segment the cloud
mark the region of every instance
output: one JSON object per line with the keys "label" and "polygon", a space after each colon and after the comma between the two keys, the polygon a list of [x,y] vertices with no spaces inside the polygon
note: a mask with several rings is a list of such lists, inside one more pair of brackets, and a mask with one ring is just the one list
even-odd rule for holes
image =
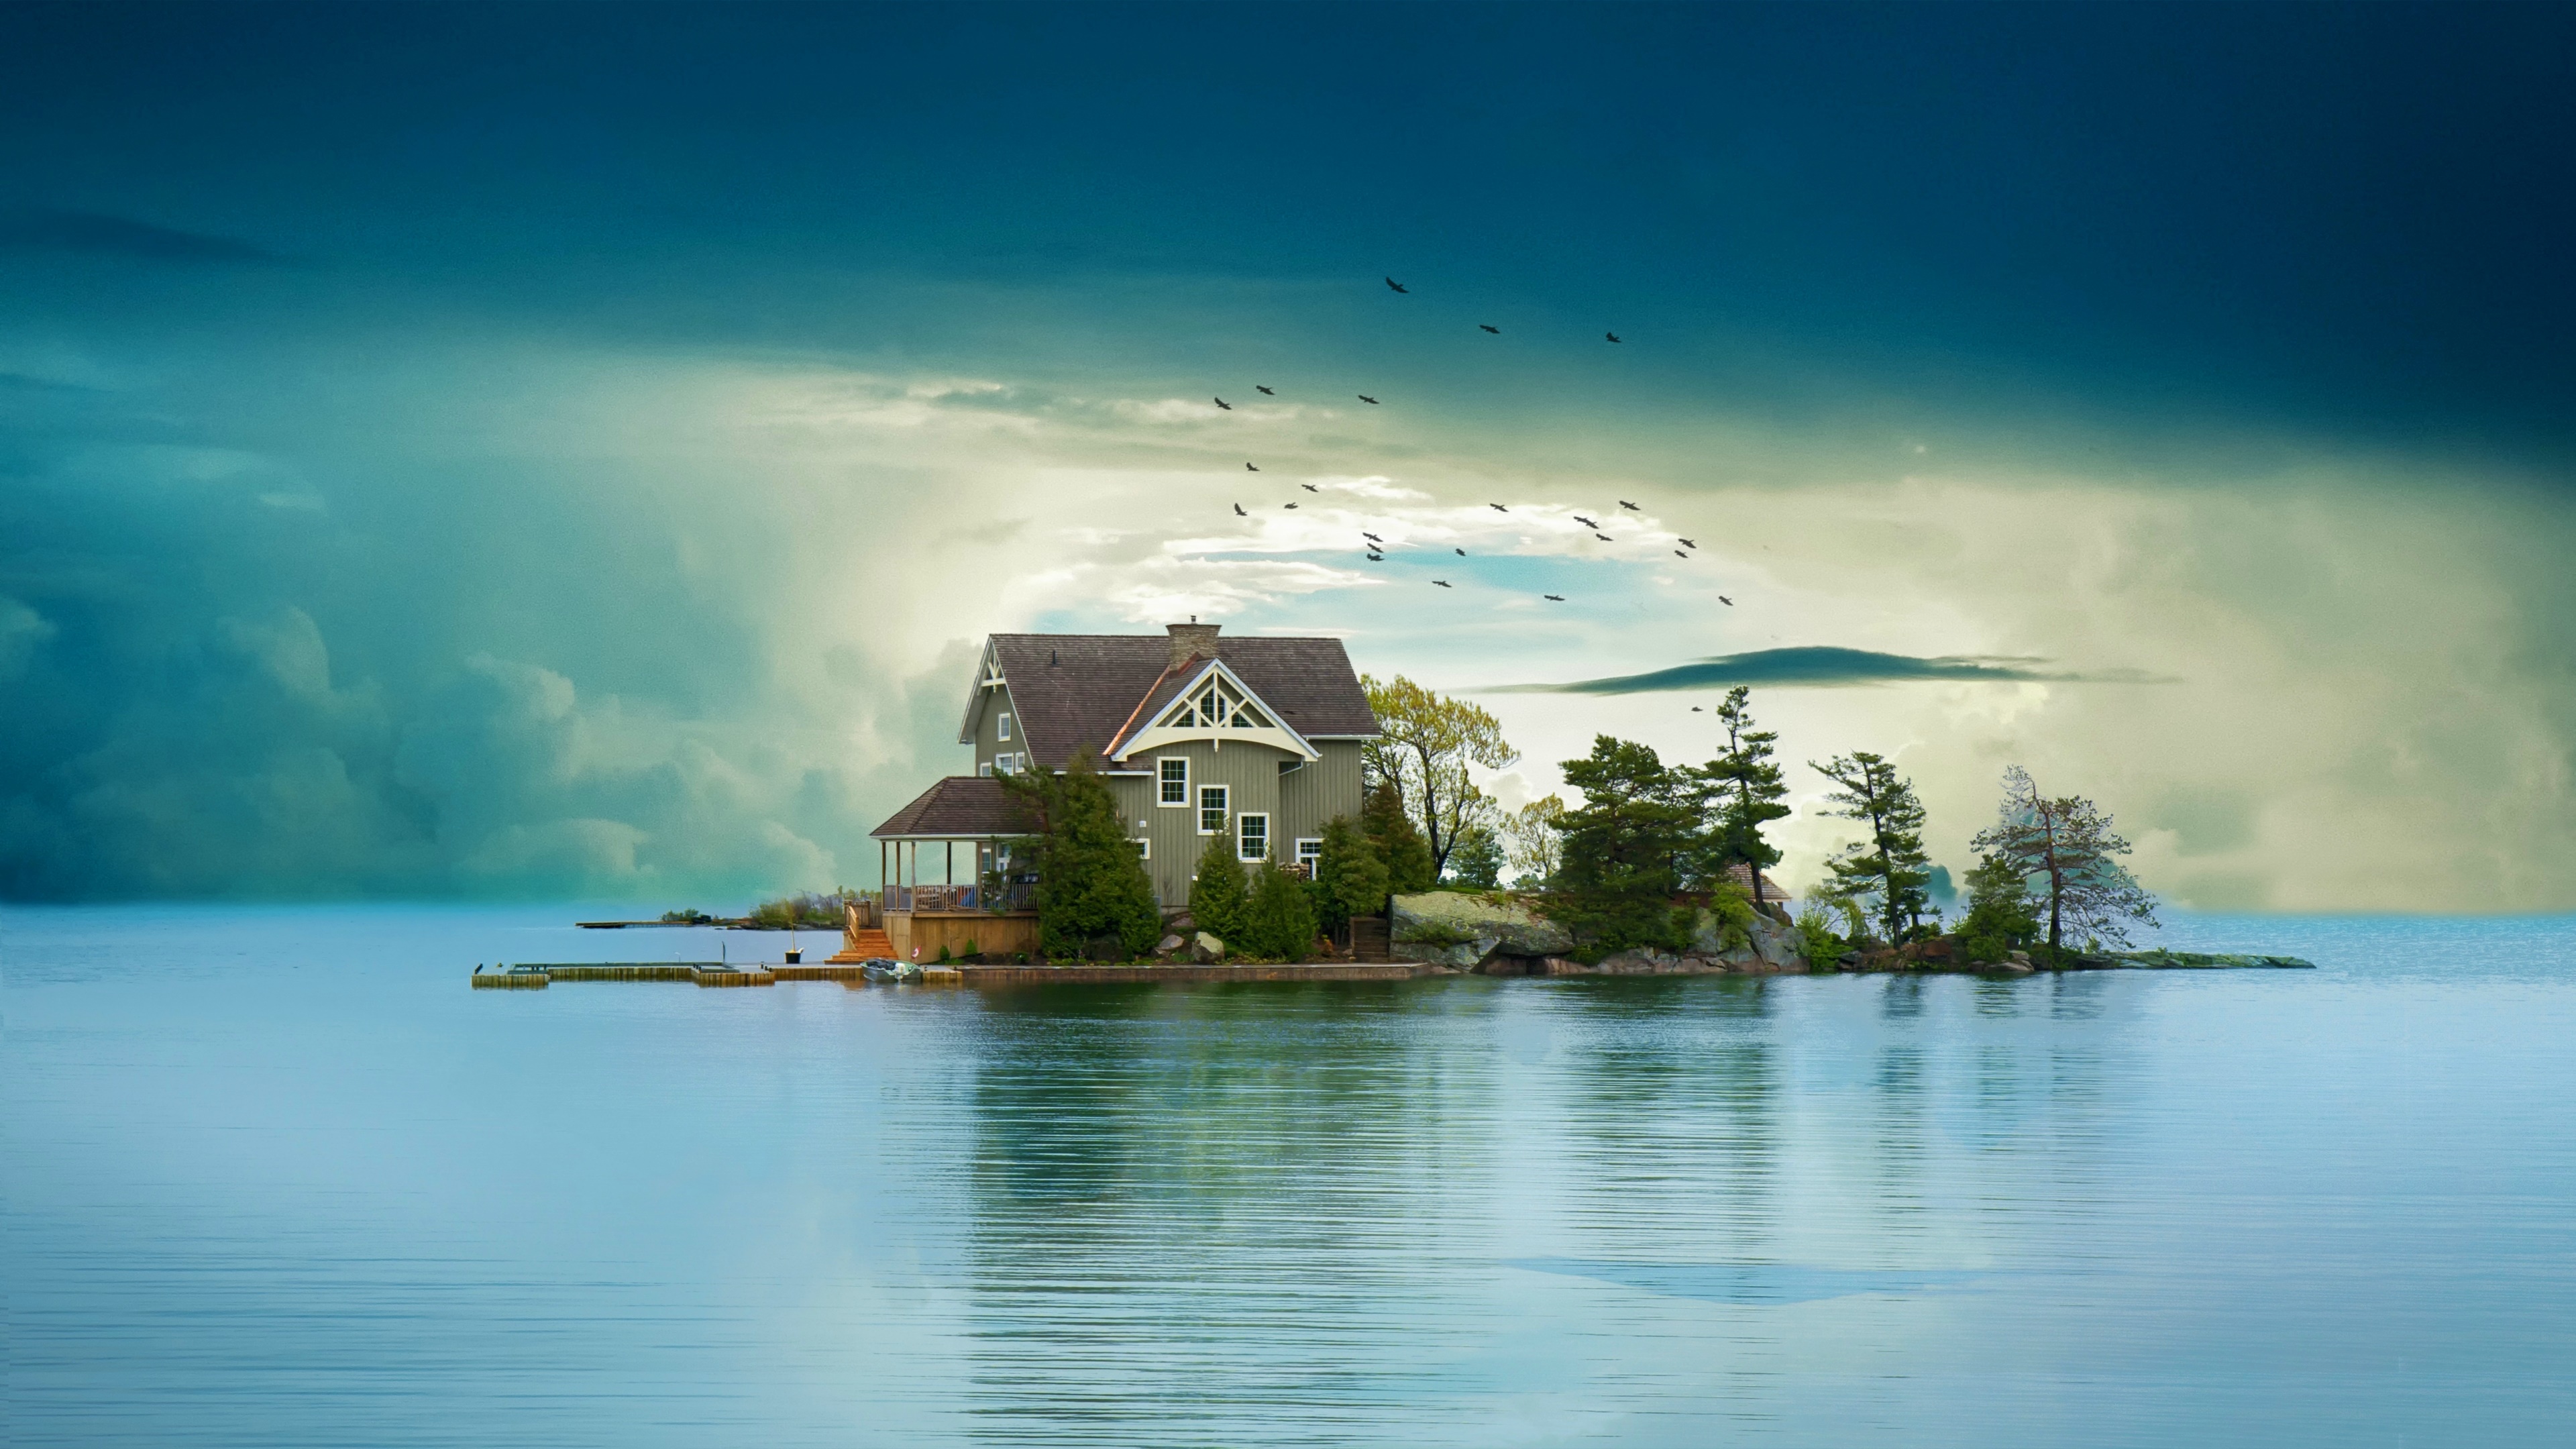
{"label": "cloud", "polygon": [[0,214],[0,249],[61,252],[184,265],[245,266],[295,266],[294,260],[236,240],[168,228],[106,214],[52,210],[32,210]]}
{"label": "cloud", "polygon": [[2070,671],[2047,668],[2048,659],[2009,656],[1912,656],[1832,646],[1797,646],[1719,656],[1651,672],[1554,684],[1539,683],[1491,687],[1478,693],[1550,693],[1612,695],[1721,689],[1739,685],[1780,687],[1845,687],[1914,682],[1973,683],[2171,683],[2172,679],[2133,669]]}

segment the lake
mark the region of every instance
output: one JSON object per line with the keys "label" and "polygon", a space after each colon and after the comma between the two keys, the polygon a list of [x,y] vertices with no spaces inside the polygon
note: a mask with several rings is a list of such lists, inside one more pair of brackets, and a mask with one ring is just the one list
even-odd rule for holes
{"label": "lake", "polygon": [[477,961],[776,957],[783,936],[567,928],[612,906],[0,909],[6,1016],[8,1435],[13,1444],[1660,1445],[2560,1445],[2576,1428],[2576,921],[2174,917],[2162,944],[2297,953],[2322,969],[1968,978],[1593,979],[1020,990],[568,984],[530,993],[469,990]]}

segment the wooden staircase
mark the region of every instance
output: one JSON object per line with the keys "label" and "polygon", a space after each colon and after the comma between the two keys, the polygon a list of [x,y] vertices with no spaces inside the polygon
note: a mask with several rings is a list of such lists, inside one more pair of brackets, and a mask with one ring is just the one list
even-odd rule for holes
{"label": "wooden staircase", "polygon": [[864,919],[858,908],[849,906],[846,910],[842,950],[828,959],[830,964],[846,964],[893,957],[894,951],[889,937],[875,917],[873,908]]}
{"label": "wooden staircase", "polygon": [[1349,928],[1352,960],[1356,963],[1386,963],[1390,958],[1390,925],[1387,917],[1352,917]]}

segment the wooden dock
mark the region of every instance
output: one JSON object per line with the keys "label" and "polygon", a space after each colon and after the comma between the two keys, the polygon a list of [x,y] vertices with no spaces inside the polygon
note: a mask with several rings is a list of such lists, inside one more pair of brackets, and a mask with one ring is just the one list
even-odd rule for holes
{"label": "wooden dock", "polygon": [[[1008,966],[966,965],[925,967],[917,984],[991,988],[1085,984],[1189,984],[1243,982],[1395,981],[1458,973],[1448,968],[1409,962],[1362,963],[1324,962],[1276,964],[1088,964]],[[528,963],[477,970],[470,980],[475,989],[542,989],[555,982],[639,981],[685,983],[714,988],[771,986],[780,981],[826,981],[852,985],[868,984],[860,964],[835,962],[769,965],[665,962],[661,963]]]}

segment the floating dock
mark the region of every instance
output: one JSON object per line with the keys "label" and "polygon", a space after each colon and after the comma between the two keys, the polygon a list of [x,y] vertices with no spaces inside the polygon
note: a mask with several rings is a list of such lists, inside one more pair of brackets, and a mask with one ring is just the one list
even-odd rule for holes
{"label": "floating dock", "polygon": [[[1409,962],[1375,963],[1322,962],[1293,964],[1031,965],[924,966],[916,982],[992,988],[1047,985],[1248,982],[1390,981],[1459,973],[1451,968]],[[688,983],[703,987],[759,987],[783,981],[824,981],[855,985],[867,981],[861,963],[767,964],[663,963],[527,963],[477,968],[470,981],[475,989],[542,989],[553,983],[624,981]]]}

